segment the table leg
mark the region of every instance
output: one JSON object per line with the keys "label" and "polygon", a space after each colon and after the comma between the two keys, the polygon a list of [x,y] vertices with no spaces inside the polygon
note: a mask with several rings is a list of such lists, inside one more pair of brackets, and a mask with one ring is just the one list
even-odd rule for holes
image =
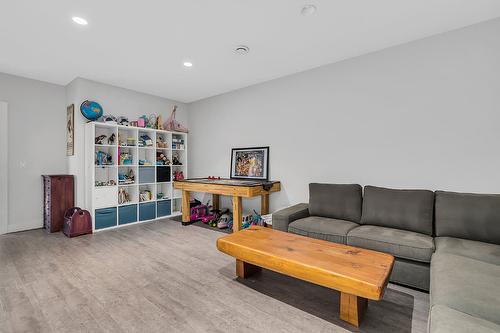
{"label": "table leg", "polygon": [[219,210],[220,208],[220,195],[218,194],[212,194],[212,201],[213,209],[215,210]]}
{"label": "table leg", "polygon": [[242,220],[242,198],[237,196],[233,196],[233,232],[237,232],[237,231],[241,230]]}
{"label": "table leg", "polygon": [[269,195],[268,193],[266,194],[262,194],[261,197],[261,215],[264,215],[269,214]]}
{"label": "table leg", "polygon": [[359,327],[363,316],[367,308],[368,300],[365,298],[354,295],[341,292],[340,297],[340,319],[349,323],[357,327]]}
{"label": "table leg", "polygon": [[183,189],[182,194],[182,224],[185,225],[189,224],[190,220],[190,192]]}
{"label": "table leg", "polygon": [[238,277],[243,278],[243,279],[248,277],[251,275],[261,271],[261,267],[250,264],[245,262],[238,259],[236,259],[236,273]]}

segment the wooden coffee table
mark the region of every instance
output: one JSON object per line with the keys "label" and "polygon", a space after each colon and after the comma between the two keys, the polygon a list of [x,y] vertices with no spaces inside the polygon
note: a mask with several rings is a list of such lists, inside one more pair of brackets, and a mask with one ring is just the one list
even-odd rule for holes
{"label": "wooden coffee table", "polygon": [[236,258],[236,273],[238,277],[244,278],[264,268],[336,290],[340,291],[340,319],[358,327],[367,306],[367,299],[376,300],[382,299],[394,262],[394,256],[383,253],[330,242],[256,226],[222,237],[217,240],[217,247],[220,251]]}

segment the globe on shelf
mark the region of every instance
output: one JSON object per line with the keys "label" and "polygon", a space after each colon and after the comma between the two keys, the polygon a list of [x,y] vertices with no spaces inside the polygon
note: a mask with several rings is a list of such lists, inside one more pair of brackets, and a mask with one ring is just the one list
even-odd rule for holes
{"label": "globe on shelf", "polygon": [[84,117],[90,121],[94,121],[101,117],[103,114],[103,109],[100,104],[96,103],[98,102],[90,101],[86,100],[81,104],[80,109],[81,112]]}

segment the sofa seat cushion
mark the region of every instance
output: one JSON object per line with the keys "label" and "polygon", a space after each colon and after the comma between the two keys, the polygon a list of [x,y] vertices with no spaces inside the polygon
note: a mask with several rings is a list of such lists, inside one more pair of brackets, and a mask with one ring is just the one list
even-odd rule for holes
{"label": "sofa seat cushion", "polygon": [[296,234],[343,244],[346,244],[346,234],[352,229],[358,226],[356,223],[348,221],[328,218],[315,216],[312,216],[297,220],[289,224],[288,231]]}
{"label": "sofa seat cushion", "polygon": [[436,252],[454,254],[474,259],[493,264],[500,265],[500,245],[497,245],[488,243],[456,238],[450,237],[435,237]]}
{"label": "sofa seat cushion", "polygon": [[411,231],[425,234],[432,235],[434,202],[434,192],[427,190],[391,189],[372,186],[365,186],[364,193],[361,224],[374,225]]}
{"label": "sofa seat cushion", "polygon": [[500,317],[499,313],[500,305],[500,266],[452,254],[438,252],[434,254],[431,264],[431,293],[430,302],[431,306],[438,305],[444,305],[459,311],[494,323],[500,326]]}
{"label": "sofa seat cushion", "polygon": [[489,333],[500,332],[500,326],[486,320],[472,316],[442,305],[436,305],[431,308],[429,322],[429,333],[447,333],[451,332],[456,333]]}
{"label": "sofa seat cushion", "polygon": [[433,237],[415,232],[384,227],[368,225],[364,225],[350,231],[347,237],[347,244],[355,246],[374,250],[391,254],[395,257],[429,263],[434,249]]}

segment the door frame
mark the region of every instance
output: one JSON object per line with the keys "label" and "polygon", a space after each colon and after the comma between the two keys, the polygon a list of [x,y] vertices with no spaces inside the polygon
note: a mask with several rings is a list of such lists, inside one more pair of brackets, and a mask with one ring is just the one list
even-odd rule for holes
{"label": "door frame", "polygon": [[7,233],[8,225],[8,103],[0,100],[0,235]]}

